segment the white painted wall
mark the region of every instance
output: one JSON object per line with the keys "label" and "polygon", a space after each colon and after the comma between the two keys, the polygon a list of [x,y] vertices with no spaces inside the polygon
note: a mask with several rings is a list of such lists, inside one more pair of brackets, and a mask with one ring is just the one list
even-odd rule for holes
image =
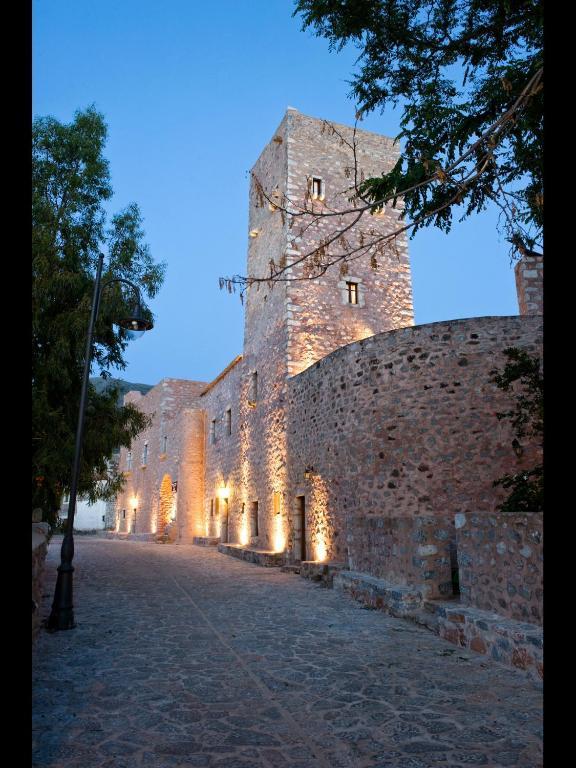
{"label": "white painted wall", "polygon": [[[104,518],[106,511],[106,501],[100,500],[91,505],[87,500],[77,499],[76,510],[74,518],[74,530],[103,530],[105,526]],[[66,518],[68,511],[68,503],[64,502],[59,514],[61,518]]]}

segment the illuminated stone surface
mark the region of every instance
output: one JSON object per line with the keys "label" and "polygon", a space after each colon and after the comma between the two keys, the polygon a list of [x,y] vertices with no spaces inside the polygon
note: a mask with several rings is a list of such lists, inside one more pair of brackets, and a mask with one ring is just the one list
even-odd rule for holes
{"label": "illuminated stone surface", "polygon": [[[360,606],[339,593],[276,569],[259,568],[208,548],[82,537],[76,542],[75,581],[76,630],[52,634],[40,633],[34,656],[34,768],[187,768],[194,765],[214,768],[464,768],[472,765],[534,767],[541,765],[541,685],[528,681],[521,673],[451,645],[415,625]],[[54,584],[60,541],[53,539],[47,560],[48,592]]]}
{"label": "illuminated stone surface", "polygon": [[[375,266],[367,258],[353,260],[346,275],[335,266],[318,279],[251,285],[245,295],[243,351],[209,384],[165,378],[144,397],[132,392],[125,397],[153,416],[153,424],[132,444],[132,467],[128,472],[126,448],[121,450],[120,469],[128,474],[125,488],[117,500],[118,534],[161,536],[169,518],[176,516],[169,532],[181,542],[223,542],[222,552],[253,558],[237,547],[273,552],[288,565],[304,561],[341,563],[350,569],[433,599],[451,598],[457,585],[456,572],[463,567],[461,599],[476,604],[468,583],[478,577],[458,554],[459,541],[467,548],[461,524],[471,516],[492,516],[509,492],[493,480],[535,466],[541,459],[541,445],[526,435],[519,457],[511,448],[511,423],[496,416],[512,407],[511,397],[492,383],[492,369],[505,367],[504,349],[513,346],[537,356],[542,352],[542,263],[528,256],[516,268],[520,316],[454,319],[414,327],[410,267],[406,239],[401,237],[394,248],[379,255]],[[308,182],[317,177],[326,200],[314,204],[341,210],[348,206],[345,190],[350,183],[352,129],[337,125],[344,143],[323,122],[289,109],[252,169],[264,188],[303,205]],[[305,278],[298,256],[310,252],[333,227],[323,219],[320,231],[294,224],[259,195],[253,178],[250,191],[248,236],[247,275],[266,277],[272,260],[285,264],[290,278]],[[541,615],[541,569],[520,552],[521,570],[531,573],[529,586],[474,559],[484,581],[510,585],[508,597],[484,588],[480,608],[527,620]],[[399,150],[388,137],[358,131],[358,159],[366,177],[393,167]],[[383,235],[396,229],[400,209],[385,208],[381,215],[360,220],[345,234],[350,248],[360,244],[370,232]],[[354,283],[357,303],[349,303],[348,281]],[[147,443],[147,465],[140,464]],[[527,603],[519,612],[511,603]]]}

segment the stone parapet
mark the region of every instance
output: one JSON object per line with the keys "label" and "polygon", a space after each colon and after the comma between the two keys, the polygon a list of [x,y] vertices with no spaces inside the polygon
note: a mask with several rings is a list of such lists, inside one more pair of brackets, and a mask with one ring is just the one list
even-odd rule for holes
{"label": "stone parapet", "polygon": [[[527,442],[521,458],[511,448],[513,435],[510,425],[495,414],[511,409],[512,397],[493,385],[491,371],[506,364],[504,349],[514,346],[536,355],[541,354],[542,328],[541,317],[474,317],[398,329],[344,346],[289,380],[288,421],[288,462],[290,497],[306,497],[306,529],[309,557],[341,561],[351,556],[350,568],[396,582],[394,555],[386,556],[386,536],[391,536],[390,547],[403,536],[402,525],[380,529],[373,519],[388,525],[391,518],[438,517],[440,527],[457,513],[493,514],[507,493],[492,483],[497,478],[535,465],[541,458],[541,445]],[[449,583],[448,564],[429,566],[424,562],[415,565],[407,552],[402,556],[412,583],[436,585],[430,596],[444,596],[439,585]],[[435,545],[439,550],[445,545],[424,527],[413,533],[424,534],[426,541],[413,543],[413,557],[422,561],[434,558],[418,555],[419,546]],[[417,578],[416,571],[430,572],[431,579]],[[364,528],[354,521],[365,519]]]}
{"label": "stone parapet", "polygon": [[515,266],[515,276],[519,309],[521,315],[543,315],[543,257],[539,255],[534,254],[524,256],[519,260]]}

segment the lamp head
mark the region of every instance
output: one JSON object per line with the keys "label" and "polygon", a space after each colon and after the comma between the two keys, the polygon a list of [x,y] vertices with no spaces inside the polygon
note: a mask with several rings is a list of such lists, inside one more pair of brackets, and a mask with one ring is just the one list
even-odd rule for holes
{"label": "lamp head", "polygon": [[118,325],[124,330],[125,330],[128,336],[133,339],[141,337],[145,331],[147,331],[153,328],[153,323],[144,314],[140,302],[137,302],[129,313],[118,321]]}

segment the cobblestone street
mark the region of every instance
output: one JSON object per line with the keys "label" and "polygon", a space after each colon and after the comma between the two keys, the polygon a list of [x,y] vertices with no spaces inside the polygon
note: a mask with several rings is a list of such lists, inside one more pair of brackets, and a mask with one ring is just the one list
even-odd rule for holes
{"label": "cobblestone street", "polygon": [[[33,767],[70,768],[241,768],[462,768],[472,766],[535,768],[541,765],[541,685],[527,680],[522,673],[462,650],[413,624],[364,607],[341,594],[275,568],[266,569],[202,548],[77,536],[74,581],[76,629],[51,635],[42,630],[35,645],[33,665]],[[62,540],[55,536],[49,549],[43,615],[49,612]]]}

